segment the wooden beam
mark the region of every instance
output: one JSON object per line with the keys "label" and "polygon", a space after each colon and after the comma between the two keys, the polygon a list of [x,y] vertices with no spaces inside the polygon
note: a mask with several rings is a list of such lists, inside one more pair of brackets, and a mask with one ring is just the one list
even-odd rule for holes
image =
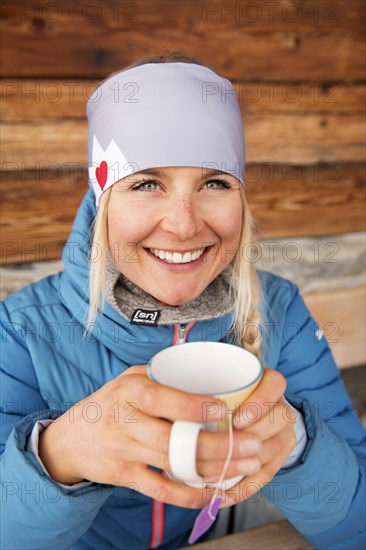
{"label": "wooden beam", "polygon": [[49,261],[61,258],[62,249],[69,235],[78,207],[87,188],[86,181],[82,173],[75,174],[72,180],[67,176],[58,177],[55,173],[53,181],[39,180],[37,174],[26,173],[27,181],[18,180],[7,184],[2,183],[1,196],[1,230],[2,240],[1,263],[19,263],[35,261]]}
{"label": "wooden beam", "polygon": [[278,237],[325,235],[365,230],[365,166],[361,164],[341,164],[335,163],[310,166],[299,166],[290,163],[282,164],[255,164],[247,164],[246,172],[247,192],[248,200],[257,224],[259,238],[264,239]]}
{"label": "wooden beam", "polygon": [[359,288],[333,290],[332,292],[308,294],[304,296],[305,301],[315,320],[319,323],[319,327],[323,332],[327,338],[333,353],[336,362],[339,367],[343,368],[366,364],[365,328],[366,326],[366,296],[365,287]]}
{"label": "wooden beam", "polygon": [[[313,166],[269,165],[248,165],[246,174],[248,199],[259,229],[259,238],[264,239],[283,237],[325,235],[364,230],[365,224],[365,180],[364,167],[359,164]],[[67,239],[78,207],[87,188],[87,173],[70,165],[68,171],[46,169],[38,171],[13,172],[2,173],[1,194],[0,201],[2,210],[1,227],[3,245],[0,263],[14,263],[55,259],[60,257],[62,245]],[[57,243],[54,248],[49,243]]]}
{"label": "wooden beam", "polygon": [[152,0],[134,2],[96,1],[86,5],[82,2],[51,3],[46,0],[2,2],[1,7],[2,58],[1,62],[3,75],[13,77],[56,76],[98,78],[123,67],[139,58],[169,52],[174,48],[202,58],[231,79],[240,80],[244,74],[246,79],[353,81],[364,78],[364,59],[365,51],[364,32],[365,4],[357,0],[325,2],[320,0],[309,3],[299,0],[292,2],[254,3],[247,0],[232,3],[200,0],[182,0],[175,2]]}
{"label": "wooden beam", "polygon": [[[258,116],[273,114],[279,116],[304,113],[311,114],[344,114],[364,113],[366,100],[366,94],[364,85],[358,84],[315,82],[240,81],[234,83],[240,108],[245,122],[247,114]],[[100,83],[98,80],[68,79],[20,79],[2,78],[0,82],[0,100],[2,108],[2,120],[8,122],[33,122],[38,119],[85,119],[86,113],[86,102]],[[225,89],[217,91],[225,101]]]}
{"label": "wooden beam", "polygon": [[241,550],[245,548],[259,550],[309,550],[314,549],[288,521],[280,521],[275,523],[269,524],[258,528],[236,533],[223,537],[194,545],[197,550],[216,550],[220,549],[229,550]]}
{"label": "wooden beam", "polygon": [[[289,114],[260,116],[249,112],[244,121],[246,136],[247,162],[271,162],[309,164],[320,162],[355,162],[364,160],[365,140],[365,129],[363,117],[359,113],[349,114]],[[57,120],[47,119],[23,123],[3,123],[0,128],[4,145],[2,156],[2,170],[14,169],[14,164],[18,165],[18,169],[35,169],[40,165],[71,163],[85,164],[87,160],[87,120],[75,119]]]}

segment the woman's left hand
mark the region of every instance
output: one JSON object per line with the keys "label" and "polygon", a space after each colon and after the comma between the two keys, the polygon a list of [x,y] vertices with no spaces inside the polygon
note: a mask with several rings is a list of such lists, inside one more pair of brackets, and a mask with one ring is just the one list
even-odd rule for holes
{"label": "woman's left hand", "polygon": [[262,443],[262,449],[258,455],[262,465],[258,472],[245,478],[237,485],[223,494],[223,507],[229,506],[249,498],[271,481],[283,465],[296,445],[296,436],[294,430],[294,426],[296,419],[296,414],[284,397],[284,393],[286,386],[286,380],[279,372],[264,368],[264,373],[261,382],[247,400],[239,407],[234,416],[234,429],[242,430],[259,438]]}

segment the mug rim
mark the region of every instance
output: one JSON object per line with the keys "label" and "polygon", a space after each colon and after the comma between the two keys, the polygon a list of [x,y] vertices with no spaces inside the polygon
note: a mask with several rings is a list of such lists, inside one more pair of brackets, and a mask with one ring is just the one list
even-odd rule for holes
{"label": "mug rim", "polygon": [[161,384],[153,375],[152,370],[152,360],[160,354],[171,348],[175,348],[178,346],[184,346],[198,344],[216,344],[228,346],[239,349],[252,356],[257,362],[259,366],[259,370],[258,374],[254,380],[249,383],[234,389],[220,393],[201,393],[201,395],[206,395],[212,397],[219,397],[224,395],[228,395],[237,393],[251,386],[257,382],[262,376],[263,372],[263,366],[260,360],[254,354],[243,348],[234,344],[230,344],[225,342],[212,342],[210,341],[206,342],[198,341],[196,342],[186,342],[182,344],[179,344],[165,348],[157,353],[148,361],[147,368],[147,374],[150,379],[155,382]]}

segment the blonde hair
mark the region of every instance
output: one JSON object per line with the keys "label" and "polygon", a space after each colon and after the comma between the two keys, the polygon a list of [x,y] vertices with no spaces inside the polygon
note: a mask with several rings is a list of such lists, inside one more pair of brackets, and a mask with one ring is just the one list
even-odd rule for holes
{"label": "blonde hair", "polygon": [[[232,263],[233,267],[232,278],[230,285],[230,292],[234,293],[235,304],[231,331],[237,344],[243,347],[254,354],[262,360],[263,359],[260,347],[261,341],[260,333],[261,315],[260,311],[262,300],[258,275],[253,261],[245,257],[248,246],[255,245],[254,236],[255,230],[253,218],[249,208],[244,190],[240,185],[240,194],[243,207],[243,222],[240,240],[236,254]],[[97,214],[91,229],[92,240],[91,245],[93,250],[101,251],[101,257],[96,261],[90,260],[89,281],[90,301],[88,315],[84,337],[89,336],[98,313],[102,314],[105,305],[106,255],[109,246],[108,241],[108,209],[112,187],[101,194]],[[158,57],[146,58],[127,66],[124,70],[147,63],[176,62],[198,63],[211,68],[205,63],[187,56],[170,54]]]}

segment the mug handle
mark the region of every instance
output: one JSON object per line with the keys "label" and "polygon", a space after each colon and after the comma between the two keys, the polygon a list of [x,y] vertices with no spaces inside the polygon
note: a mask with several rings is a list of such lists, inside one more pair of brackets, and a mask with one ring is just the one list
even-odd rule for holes
{"label": "mug handle", "polygon": [[204,427],[204,423],[199,423],[183,421],[178,420],[174,422],[170,433],[169,446],[169,463],[171,472],[176,480],[196,488],[201,488],[205,486],[203,478],[197,473],[196,466],[196,453],[198,437],[200,430]]}

